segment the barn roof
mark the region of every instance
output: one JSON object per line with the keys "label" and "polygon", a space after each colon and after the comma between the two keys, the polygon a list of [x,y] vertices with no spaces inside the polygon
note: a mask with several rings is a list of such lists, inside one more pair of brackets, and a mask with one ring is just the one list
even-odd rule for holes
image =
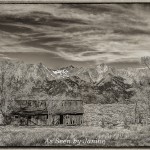
{"label": "barn roof", "polygon": [[53,100],[75,100],[73,101],[77,100],[81,100],[81,97],[77,95],[75,96],[71,96],[64,94],[57,94],[59,95],[51,96],[50,99]]}
{"label": "barn roof", "polygon": [[46,113],[53,114],[82,114],[84,112],[83,109],[83,101],[81,100],[51,100],[53,101],[49,100],[51,101],[46,101],[46,106],[41,108],[39,107],[32,106],[30,107],[31,106],[27,107],[21,109],[24,109],[19,113],[23,112],[21,113],[26,113],[28,112],[30,114],[36,114],[37,112],[42,114],[46,111],[48,112]]}
{"label": "barn roof", "polygon": [[59,101],[57,100],[49,101],[49,103],[47,107],[47,110],[50,112],[48,113],[57,114],[64,114],[68,113],[73,114],[83,113],[83,102],[84,101],[80,100],[76,99],[78,100],[59,100]]}
{"label": "barn roof", "polygon": [[38,95],[33,95],[23,96],[18,99],[16,99],[16,101],[20,101],[29,100],[33,101],[36,100],[43,101],[41,100],[49,101],[47,100],[61,101],[59,100],[66,101],[67,100],[72,101],[70,100],[76,101],[80,101],[81,99],[82,98],[78,96],[74,97],[71,97],[67,95],[61,94],[56,95],[54,96],[40,95],[36,94]]}

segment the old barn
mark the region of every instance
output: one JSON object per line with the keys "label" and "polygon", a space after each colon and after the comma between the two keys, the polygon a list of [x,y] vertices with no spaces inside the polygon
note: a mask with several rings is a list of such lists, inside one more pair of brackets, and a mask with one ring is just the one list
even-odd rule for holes
{"label": "old barn", "polygon": [[16,125],[20,125],[25,126],[23,125],[32,126],[37,125],[41,126],[52,125],[56,126],[57,125],[81,125],[83,121],[83,101],[79,99],[65,98],[60,97],[56,99],[46,100],[16,100],[16,102],[19,107],[19,109],[13,112],[12,115],[12,124]]}

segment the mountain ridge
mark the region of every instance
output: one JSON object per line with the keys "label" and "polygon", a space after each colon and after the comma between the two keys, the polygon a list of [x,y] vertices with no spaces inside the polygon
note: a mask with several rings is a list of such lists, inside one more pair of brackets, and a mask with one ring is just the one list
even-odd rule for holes
{"label": "mountain ridge", "polygon": [[[107,101],[106,103],[118,102],[119,99],[130,99],[133,93],[127,91],[133,86],[134,80],[137,80],[137,82],[142,81],[141,79],[143,76],[143,71],[136,69],[135,73],[132,69],[124,70],[120,70],[103,64],[87,67],[89,68],[78,68],[71,65],[67,67],[65,67],[58,69],[51,69],[47,67],[41,63],[35,64],[26,64],[21,61],[14,62],[16,61],[4,60],[6,61],[0,61],[0,76],[3,76],[3,71],[8,74],[5,74],[6,82],[6,88],[8,88],[8,83],[16,88],[16,82],[22,89],[21,93],[27,96],[26,93],[30,95],[34,94],[34,90],[41,89],[38,94],[48,97],[56,96],[61,94],[64,95],[64,94],[74,98],[79,96],[83,99],[85,103],[101,103],[102,100]],[[29,86],[30,91],[27,91]],[[12,83],[9,82],[13,79]],[[39,94],[43,92],[45,94]],[[2,82],[0,77],[1,84]],[[19,91],[14,91],[17,92]]]}

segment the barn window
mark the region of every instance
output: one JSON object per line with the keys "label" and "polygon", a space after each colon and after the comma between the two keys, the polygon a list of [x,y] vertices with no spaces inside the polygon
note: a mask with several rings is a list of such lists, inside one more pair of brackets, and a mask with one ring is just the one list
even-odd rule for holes
{"label": "barn window", "polygon": [[44,101],[44,107],[46,107],[46,101]]}
{"label": "barn window", "polygon": [[72,124],[74,124],[74,120],[72,120]]}
{"label": "barn window", "polygon": [[41,102],[41,107],[43,107],[43,102]]}
{"label": "barn window", "polygon": [[16,119],[20,117],[17,115],[14,116],[15,120]]}
{"label": "barn window", "polygon": [[27,105],[27,101],[25,99],[24,103],[26,107]]}
{"label": "barn window", "polygon": [[39,107],[41,107],[41,101],[38,102]]}
{"label": "barn window", "polygon": [[71,100],[69,103],[70,107],[71,105]]}
{"label": "barn window", "polygon": [[36,107],[39,107],[38,101],[36,101],[35,104]]}
{"label": "barn window", "polygon": [[35,116],[35,119],[39,119],[39,116]]}
{"label": "barn window", "polygon": [[39,103],[40,107],[41,108],[47,107],[46,106],[46,101],[42,101]]}
{"label": "barn window", "polygon": [[31,106],[31,101],[29,99],[28,104],[28,106]]}
{"label": "barn window", "polygon": [[69,115],[66,115],[66,119],[70,118],[69,117]]}

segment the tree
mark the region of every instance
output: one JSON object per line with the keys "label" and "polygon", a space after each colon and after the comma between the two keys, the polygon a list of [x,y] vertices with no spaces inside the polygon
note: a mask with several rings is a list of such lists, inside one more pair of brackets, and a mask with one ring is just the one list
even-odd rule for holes
{"label": "tree", "polygon": [[150,71],[150,56],[144,56],[146,57],[141,57],[141,63],[144,64]]}
{"label": "tree", "polygon": [[[148,120],[150,113],[150,88],[148,84],[146,83],[148,82],[144,83],[143,84],[141,87],[141,81],[138,82],[133,79],[134,81],[133,88],[135,92],[134,96],[132,98],[133,102],[134,100],[135,106],[135,122],[137,123],[141,123],[143,118],[142,114],[144,114],[146,122],[146,126],[148,124]],[[150,69],[150,57],[148,56],[146,57],[142,57],[141,59],[141,63],[145,65],[148,69],[149,71]],[[148,77],[148,73],[146,76]]]}
{"label": "tree", "polygon": [[136,93],[135,94],[132,98],[133,101],[134,99],[135,107],[135,123],[142,123],[142,119],[145,119],[146,123],[147,126],[148,122],[148,118],[150,114],[150,87],[146,86],[148,87],[144,87],[140,89],[136,89]]}
{"label": "tree", "polygon": [[9,124],[11,119],[11,113],[15,110],[19,109],[19,106],[15,103],[15,99],[19,99],[22,97],[26,96],[30,94],[33,86],[33,83],[29,80],[28,82],[25,77],[27,72],[22,73],[22,76],[19,76],[17,70],[20,64],[19,63],[15,63],[5,60],[7,61],[1,61],[0,64],[0,110],[4,118],[4,124]]}
{"label": "tree", "polygon": [[12,74],[14,73],[15,69],[11,69],[13,68],[11,63],[11,66],[10,63],[7,61],[1,61],[0,64],[0,108],[1,108],[0,110],[2,114],[4,117],[4,121],[5,123],[9,121],[7,120],[10,108],[11,107],[9,107],[12,100],[11,96],[10,98],[8,98],[9,96],[8,92],[9,94],[10,92],[10,87],[9,87],[11,82],[12,82],[13,79]]}

